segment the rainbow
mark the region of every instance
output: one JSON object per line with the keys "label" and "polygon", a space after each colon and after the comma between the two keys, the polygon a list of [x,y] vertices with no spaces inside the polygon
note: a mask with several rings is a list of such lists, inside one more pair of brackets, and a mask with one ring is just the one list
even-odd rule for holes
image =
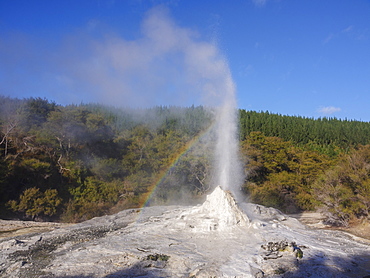
{"label": "rainbow", "polygon": [[149,187],[149,189],[147,193],[143,194],[142,198],[139,201],[139,206],[140,208],[148,206],[148,204],[154,193],[159,184],[163,183],[162,182],[173,168],[174,168],[180,159],[197,143],[207,134],[211,131],[215,124],[214,121],[209,127],[190,140],[183,146],[179,149],[176,155],[173,155],[167,167],[166,167],[156,175],[155,182],[152,183]]}

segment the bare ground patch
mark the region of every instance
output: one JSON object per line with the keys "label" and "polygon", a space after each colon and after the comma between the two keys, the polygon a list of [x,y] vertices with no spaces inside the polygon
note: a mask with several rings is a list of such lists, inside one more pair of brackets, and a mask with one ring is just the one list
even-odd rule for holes
{"label": "bare ground patch", "polygon": [[40,233],[54,230],[60,228],[68,226],[72,224],[66,223],[44,222],[27,221],[9,220],[0,220],[0,239],[18,236],[31,233]]}
{"label": "bare ground patch", "polygon": [[324,215],[318,212],[305,212],[301,213],[288,215],[297,219],[302,223],[307,225],[313,228],[326,229],[334,230],[338,230],[346,232],[358,237],[365,239],[370,242],[370,222],[365,220],[352,221],[348,227],[343,227],[339,228],[337,227],[333,227],[324,223],[325,217]]}

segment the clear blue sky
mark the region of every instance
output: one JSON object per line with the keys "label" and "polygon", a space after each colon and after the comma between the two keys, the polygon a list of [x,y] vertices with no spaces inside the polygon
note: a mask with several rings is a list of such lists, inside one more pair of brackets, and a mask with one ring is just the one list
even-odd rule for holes
{"label": "clear blue sky", "polygon": [[236,87],[238,107],[243,109],[309,117],[334,117],[370,121],[370,0],[261,0],[208,1],[204,0],[44,0],[40,1],[0,0],[0,95],[19,97],[45,97],[59,104],[98,102],[117,106],[179,105],[203,104],[206,98],[200,97],[210,82],[218,89],[221,77],[213,72],[219,67],[227,76],[230,72]]}

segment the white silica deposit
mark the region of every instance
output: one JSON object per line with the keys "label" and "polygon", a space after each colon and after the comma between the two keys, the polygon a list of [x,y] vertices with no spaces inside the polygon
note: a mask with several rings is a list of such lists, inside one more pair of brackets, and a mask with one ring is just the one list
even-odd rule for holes
{"label": "white silica deposit", "polygon": [[237,205],[235,200],[229,191],[225,191],[218,185],[215,190],[211,194],[207,196],[206,201],[200,206],[189,209],[180,216],[180,219],[184,220],[185,225],[196,232],[213,231],[229,231],[239,226],[249,227],[250,222],[246,214],[241,211]]}
{"label": "white silica deposit", "polygon": [[216,187],[203,204],[195,207],[176,206],[126,210],[114,215],[95,218],[85,222],[49,232],[11,237],[0,240],[0,277],[148,277],[301,277],[364,277],[370,274],[370,244],[363,240],[354,238],[347,234],[338,231],[318,230],[310,228],[272,208],[267,208],[259,205],[243,203],[236,203],[231,194],[220,187]]}

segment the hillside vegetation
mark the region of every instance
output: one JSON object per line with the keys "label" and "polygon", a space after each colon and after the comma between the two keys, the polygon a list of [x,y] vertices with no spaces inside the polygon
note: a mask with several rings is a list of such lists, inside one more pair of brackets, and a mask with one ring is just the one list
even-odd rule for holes
{"label": "hillside vegetation", "polygon": [[[209,191],[212,180],[211,164],[212,154],[206,131],[212,124],[213,112],[203,107],[156,107],[149,109],[120,109],[94,104],[86,104],[62,106],[41,98],[19,99],[0,96],[0,213],[3,218],[24,218],[40,220],[79,221],[129,208],[142,206],[149,198],[153,204],[166,204],[180,200],[196,203]],[[320,209],[327,214],[329,222],[335,225],[347,225],[351,220],[368,218],[370,209],[370,123],[325,118],[315,119],[240,110],[240,146],[246,177],[242,189],[251,201],[280,209],[286,212],[295,212]]]}

